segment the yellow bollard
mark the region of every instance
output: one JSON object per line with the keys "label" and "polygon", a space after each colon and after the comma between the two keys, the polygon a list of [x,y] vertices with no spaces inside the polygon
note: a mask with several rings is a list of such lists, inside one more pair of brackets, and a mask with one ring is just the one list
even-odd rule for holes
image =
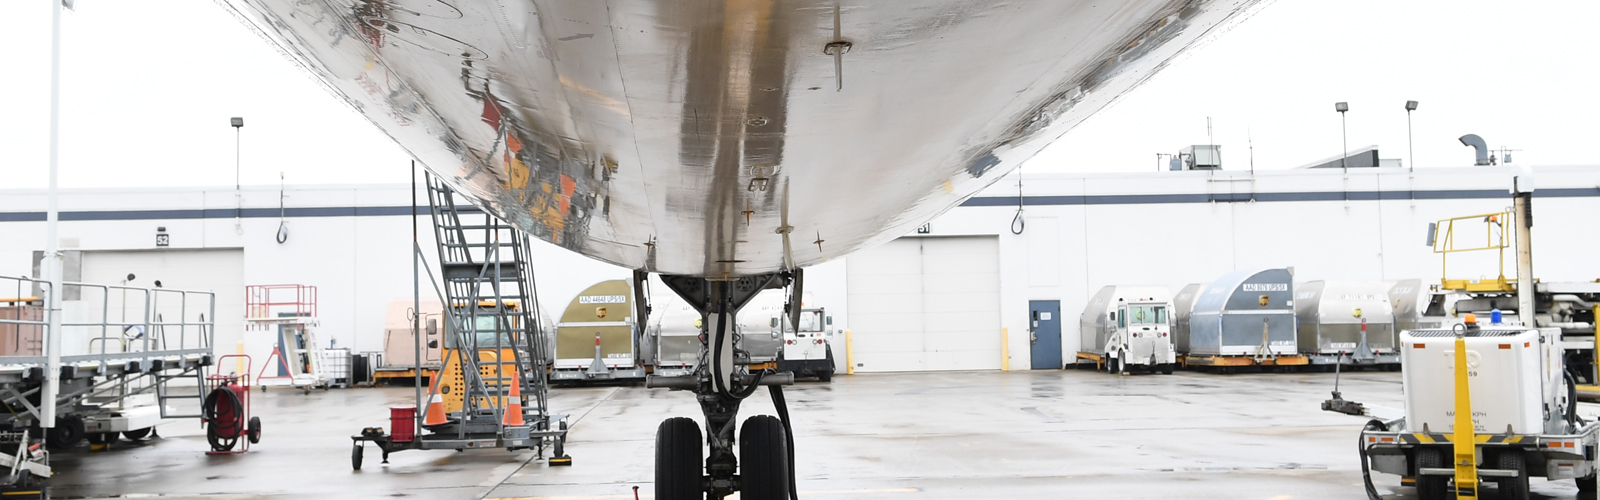
{"label": "yellow bollard", "polygon": [[[246,372],[246,368],[244,366],[245,361],[243,357],[236,357],[236,369],[235,373],[242,373]],[[237,354],[244,354],[245,350],[243,341],[239,341],[237,344]]]}
{"label": "yellow bollard", "polygon": [[853,375],[855,365],[853,361],[853,338],[852,331],[847,329],[845,332],[846,342],[846,362],[847,366],[846,375]]}
{"label": "yellow bollard", "polygon": [[1008,327],[1002,327],[1001,336],[1001,360],[1002,362],[1001,371],[1009,371],[1009,354],[1008,331]]}
{"label": "yellow bollard", "polygon": [[[1469,367],[1464,332],[1457,334],[1455,342],[1455,394],[1456,402],[1453,434],[1451,438],[1454,451],[1455,485],[1458,499],[1477,499],[1478,481],[1475,429],[1470,398]],[[1475,327],[1475,316],[1469,314],[1464,318],[1467,325]]]}

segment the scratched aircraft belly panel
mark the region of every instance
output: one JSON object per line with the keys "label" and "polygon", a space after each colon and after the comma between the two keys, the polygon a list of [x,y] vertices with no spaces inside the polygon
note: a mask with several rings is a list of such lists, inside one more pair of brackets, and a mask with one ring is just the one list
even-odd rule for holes
{"label": "scratched aircraft belly panel", "polygon": [[546,241],[629,268],[701,276],[745,275],[814,264],[899,236],[991,184],[1054,139],[1138,84],[1209,32],[1251,8],[1255,0],[1093,2],[1089,0],[864,2],[842,1],[640,1],[580,2],[485,0],[227,0],[249,24],[286,51],[427,166],[487,209]]}

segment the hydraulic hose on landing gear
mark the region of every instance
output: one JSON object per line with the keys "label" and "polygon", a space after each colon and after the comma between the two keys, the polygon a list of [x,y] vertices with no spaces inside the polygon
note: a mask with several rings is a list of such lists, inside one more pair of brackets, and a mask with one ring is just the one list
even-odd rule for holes
{"label": "hydraulic hose on landing gear", "polygon": [[729,321],[718,319],[717,324],[717,329],[712,340],[713,348],[713,355],[711,364],[713,384],[715,389],[719,395],[731,399],[742,400],[752,395],[765,375],[766,371],[757,372],[754,379],[745,387],[736,392],[732,390],[723,383],[723,375],[721,371],[721,362],[725,336],[723,334],[728,326]]}
{"label": "hydraulic hose on landing gear", "polygon": [[791,500],[798,500],[797,489],[795,482],[795,457],[794,442],[791,424],[781,386],[777,385],[771,385],[769,390],[773,403],[784,429],[785,434],[788,470],[789,496]]}

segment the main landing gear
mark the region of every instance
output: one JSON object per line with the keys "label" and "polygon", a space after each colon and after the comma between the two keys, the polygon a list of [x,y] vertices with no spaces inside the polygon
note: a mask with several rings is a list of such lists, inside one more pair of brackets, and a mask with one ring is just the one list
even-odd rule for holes
{"label": "main landing gear", "polygon": [[[737,492],[743,500],[794,500],[793,439],[781,386],[793,384],[793,373],[776,371],[774,366],[751,365],[749,354],[742,350],[739,337],[734,331],[736,312],[764,289],[790,288],[790,315],[798,314],[802,275],[798,270],[719,281],[683,276],[661,276],[666,285],[702,314],[700,358],[692,375],[648,378],[647,387],[694,391],[704,416],[704,426],[690,418],[676,417],[663,421],[658,428],[655,483],[657,500],[687,500],[720,499]],[[735,429],[740,403],[762,386],[767,386],[779,416],[759,415],[749,417]],[[640,299],[639,306],[647,316],[649,304]],[[645,283],[643,272],[636,273],[635,283]]]}

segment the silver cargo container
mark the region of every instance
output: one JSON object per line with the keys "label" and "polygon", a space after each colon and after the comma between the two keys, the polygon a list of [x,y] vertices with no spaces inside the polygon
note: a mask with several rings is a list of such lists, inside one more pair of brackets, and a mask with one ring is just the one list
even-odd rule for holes
{"label": "silver cargo container", "polygon": [[[1394,282],[1388,293],[1393,311],[1397,331],[1434,328],[1441,328],[1445,324],[1442,309],[1437,316],[1429,316],[1427,311],[1436,297],[1425,287],[1420,279],[1408,279]],[[1441,303],[1443,297],[1439,297]]]}
{"label": "silver cargo container", "polygon": [[1389,296],[1390,283],[1379,281],[1319,281],[1296,284],[1295,309],[1298,321],[1297,334],[1299,351],[1308,356],[1312,364],[1332,364],[1341,361],[1346,364],[1399,364],[1399,355],[1396,346],[1398,332]]}
{"label": "silver cargo container", "polygon": [[655,374],[664,376],[685,375],[696,364],[700,348],[701,314],[675,295],[662,294],[657,296],[665,299],[658,305],[654,306],[643,343],[650,359],[646,362],[653,365]]}
{"label": "silver cargo container", "polygon": [[1259,357],[1298,356],[1296,342],[1292,274],[1287,268],[1238,271],[1223,276],[1200,290],[1188,318],[1187,356],[1254,356]]}
{"label": "silver cargo container", "polygon": [[1181,355],[1189,352],[1190,317],[1193,311],[1193,306],[1203,285],[1199,283],[1194,283],[1183,287],[1173,299],[1174,308],[1171,315],[1172,327],[1172,335],[1175,351]]}

